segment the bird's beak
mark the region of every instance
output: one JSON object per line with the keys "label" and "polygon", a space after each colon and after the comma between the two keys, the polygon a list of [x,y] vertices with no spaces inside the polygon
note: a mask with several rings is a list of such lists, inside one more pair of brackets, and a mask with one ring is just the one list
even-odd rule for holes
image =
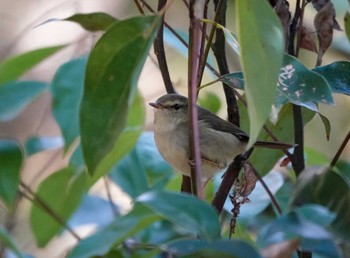
{"label": "bird's beak", "polygon": [[149,103],[149,105],[157,109],[159,109],[163,107],[159,104],[155,103],[150,102],[152,103]]}

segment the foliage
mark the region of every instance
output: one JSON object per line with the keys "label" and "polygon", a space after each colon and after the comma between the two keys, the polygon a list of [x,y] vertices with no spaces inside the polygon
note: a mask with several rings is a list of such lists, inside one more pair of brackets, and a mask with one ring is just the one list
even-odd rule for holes
{"label": "foliage", "polygon": [[[6,205],[8,214],[16,214],[20,199],[25,197],[31,201],[30,220],[32,232],[39,247],[44,247],[62,231],[68,231],[78,242],[69,252],[69,258],[100,257],[217,257],[260,257],[269,247],[294,240],[297,247],[292,246],[290,254],[296,249],[323,257],[341,257],[343,253],[349,252],[350,212],[350,165],[336,158],[330,163],[316,151],[304,149],[298,133],[316,114],[321,117],[327,138],[331,130],[331,123],[318,109],[319,104],[334,105],[334,93],[350,96],[350,62],[336,61],[331,64],[321,66],[322,58],[332,39],[333,28],[338,27],[330,0],[327,5],[312,1],[316,10],[315,26],[324,32],[317,31],[319,44],[316,67],[310,70],[298,58],[298,50],[311,42],[293,22],[284,1],[238,0],[231,3],[236,9],[237,37],[226,26],[219,14],[226,12],[221,1],[214,1],[216,12],[214,20],[200,19],[205,25],[213,24],[213,32],[224,34],[229,45],[239,52],[242,71],[219,73],[212,67],[204,51],[198,55],[199,65],[207,66],[217,77],[214,82],[224,83],[226,98],[231,90],[239,99],[235,107],[239,110],[241,128],[250,132],[252,144],[258,138],[264,140],[278,139],[283,142],[298,142],[299,146],[287,152],[255,150],[249,159],[262,178],[248,200],[233,200],[220,190],[221,178],[219,174],[207,187],[207,200],[202,200],[187,193],[178,193],[179,176],[174,177],[171,168],[158,153],[151,132],[144,132],[145,114],[144,101],[137,88],[137,82],[152,44],[163,25],[164,8],[158,14],[142,15],[120,20],[104,13],[75,14],[65,19],[51,19],[58,22],[69,21],[78,24],[88,31],[102,33],[89,54],[72,60],[61,65],[50,83],[21,80],[22,76],[40,62],[66,46],[57,46],[30,51],[3,61],[0,65],[0,121],[8,121],[17,118],[26,107],[48,90],[52,101],[52,114],[61,131],[61,136],[34,135],[25,139],[24,144],[8,139],[0,139],[0,200]],[[117,206],[100,199],[93,202],[89,190],[103,177],[119,187],[132,200],[132,209],[125,214],[114,213],[103,219],[96,219],[97,231],[82,239],[76,231],[76,224],[82,224],[92,215],[86,212],[86,202],[98,213],[106,213]],[[70,163],[45,178],[34,192],[21,178],[22,166],[27,157],[60,147]],[[216,94],[199,92],[199,104],[217,113],[223,104]],[[7,228],[0,228],[0,242],[17,257],[26,257],[12,238]],[[293,165],[285,169],[290,175],[285,177],[271,169],[282,159],[281,163]],[[183,46],[173,45],[174,38],[169,39],[170,32],[179,37],[175,30],[165,31],[166,40],[183,54]],[[235,182],[235,191],[244,185],[239,182],[250,183],[243,172]],[[221,198],[222,207],[208,204],[215,197]],[[293,48],[294,37],[286,32],[286,27],[289,33],[299,34],[298,45]],[[238,219],[234,217],[237,207],[232,207],[232,203],[242,205]],[[349,13],[345,17],[345,30],[349,38]],[[299,21],[304,9],[299,6],[295,16]],[[272,104],[276,113],[274,119],[269,119]],[[188,9],[191,13],[195,1],[190,1]],[[227,239],[235,230],[235,240]],[[276,196],[271,199],[265,187]],[[293,25],[285,27],[286,18]],[[195,50],[190,45],[188,54]],[[165,67],[159,67],[164,75]],[[299,118],[304,124],[296,124]]]}

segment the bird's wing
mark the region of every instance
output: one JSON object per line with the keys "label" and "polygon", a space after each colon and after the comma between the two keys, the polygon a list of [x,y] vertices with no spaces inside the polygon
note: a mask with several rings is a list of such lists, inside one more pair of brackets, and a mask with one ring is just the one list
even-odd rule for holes
{"label": "bird's wing", "polygon": [[200,107],[198,107],[198,116],[200,121],[202,121],[206,122],[209,126],[215,130],[232,134],[242,141],[244,141],[248,142],[249,138],[249,136],[237,126],[229,122],[224,120],[207,110]]}

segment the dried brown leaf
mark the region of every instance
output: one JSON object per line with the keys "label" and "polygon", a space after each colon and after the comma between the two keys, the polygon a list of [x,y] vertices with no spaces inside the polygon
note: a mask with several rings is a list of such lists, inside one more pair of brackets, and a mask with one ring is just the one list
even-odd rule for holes
{"label": "dried brown leaf", "polygon": [[289,42],[290,32],[291,14],[289,10],[289,3],[283,0],[278,0],[278,1],[274,8],[276,13],[279,17],[284,31],[285,43],[285,49],[288,49],[288,44]]}
{"label": "dried brown leaf", "polygon": [[333,3],[329,0],[312,0],[312,4],[314,8],[318,11],[319,11],[326,5],[330,3],[331,3],[332,9],[333,25],[333,29],[340,31],[342,31],[342,30],[339,24],[336,20],[335,18],[336,16],[336,12]]}
{"label": "dried brown leaf", "polygon": [[317,66],[321,65],[322,61],[322,58],[326,50],[327,50],[331,43],[333,38],[333,23],[334,25],[332,13],[333,3],[329,2],[324,6],[321,8],[317,14],[314,19],[314,25],[316,29],[319,43],[319,50],[316,65]]}
{"label": "dried brown leaf", "polygon": [[257,178],[255,174],[256,173],[254,168],[249,162],[245,162],[243,165],[243,169],[244,173],[243,173],[241,186],[240,195],[242,197],[246,197],[250,195],[250,194],[255,188],[257,180]]}
{"label": "dried brown leaf", "polygon": [[316,53],[318,53],[317,47],[316,46],[314,34],[309,31],[306,27],[302,26],[301,31],[300,38],[300,47]]}

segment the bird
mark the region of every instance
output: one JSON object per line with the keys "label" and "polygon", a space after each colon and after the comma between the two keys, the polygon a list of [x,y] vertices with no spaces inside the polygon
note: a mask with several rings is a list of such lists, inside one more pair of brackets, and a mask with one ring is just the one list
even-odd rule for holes
{"label": "bird", "polygon": [[[154,102],[148,104],[154,108],[154,137],[157,148],[164,159],[177,171],[181,172],[183,175],[190,176],[191,172],[191,162],[190,157],[189,134],[188,101],[187,97],[175,93],[171,93],[162,96]],[[237,156],[245,152],[249,140],[249,136],[237,126],[219,117],[208,110],[197,105],[198,113],[199,140],[202,169],[202,179],[205,183],[217,173],[227,167],[232,160]],[[263,147],[279,149],[289,149],[295,145],[277,142],[258,141],[253,145]]]}

